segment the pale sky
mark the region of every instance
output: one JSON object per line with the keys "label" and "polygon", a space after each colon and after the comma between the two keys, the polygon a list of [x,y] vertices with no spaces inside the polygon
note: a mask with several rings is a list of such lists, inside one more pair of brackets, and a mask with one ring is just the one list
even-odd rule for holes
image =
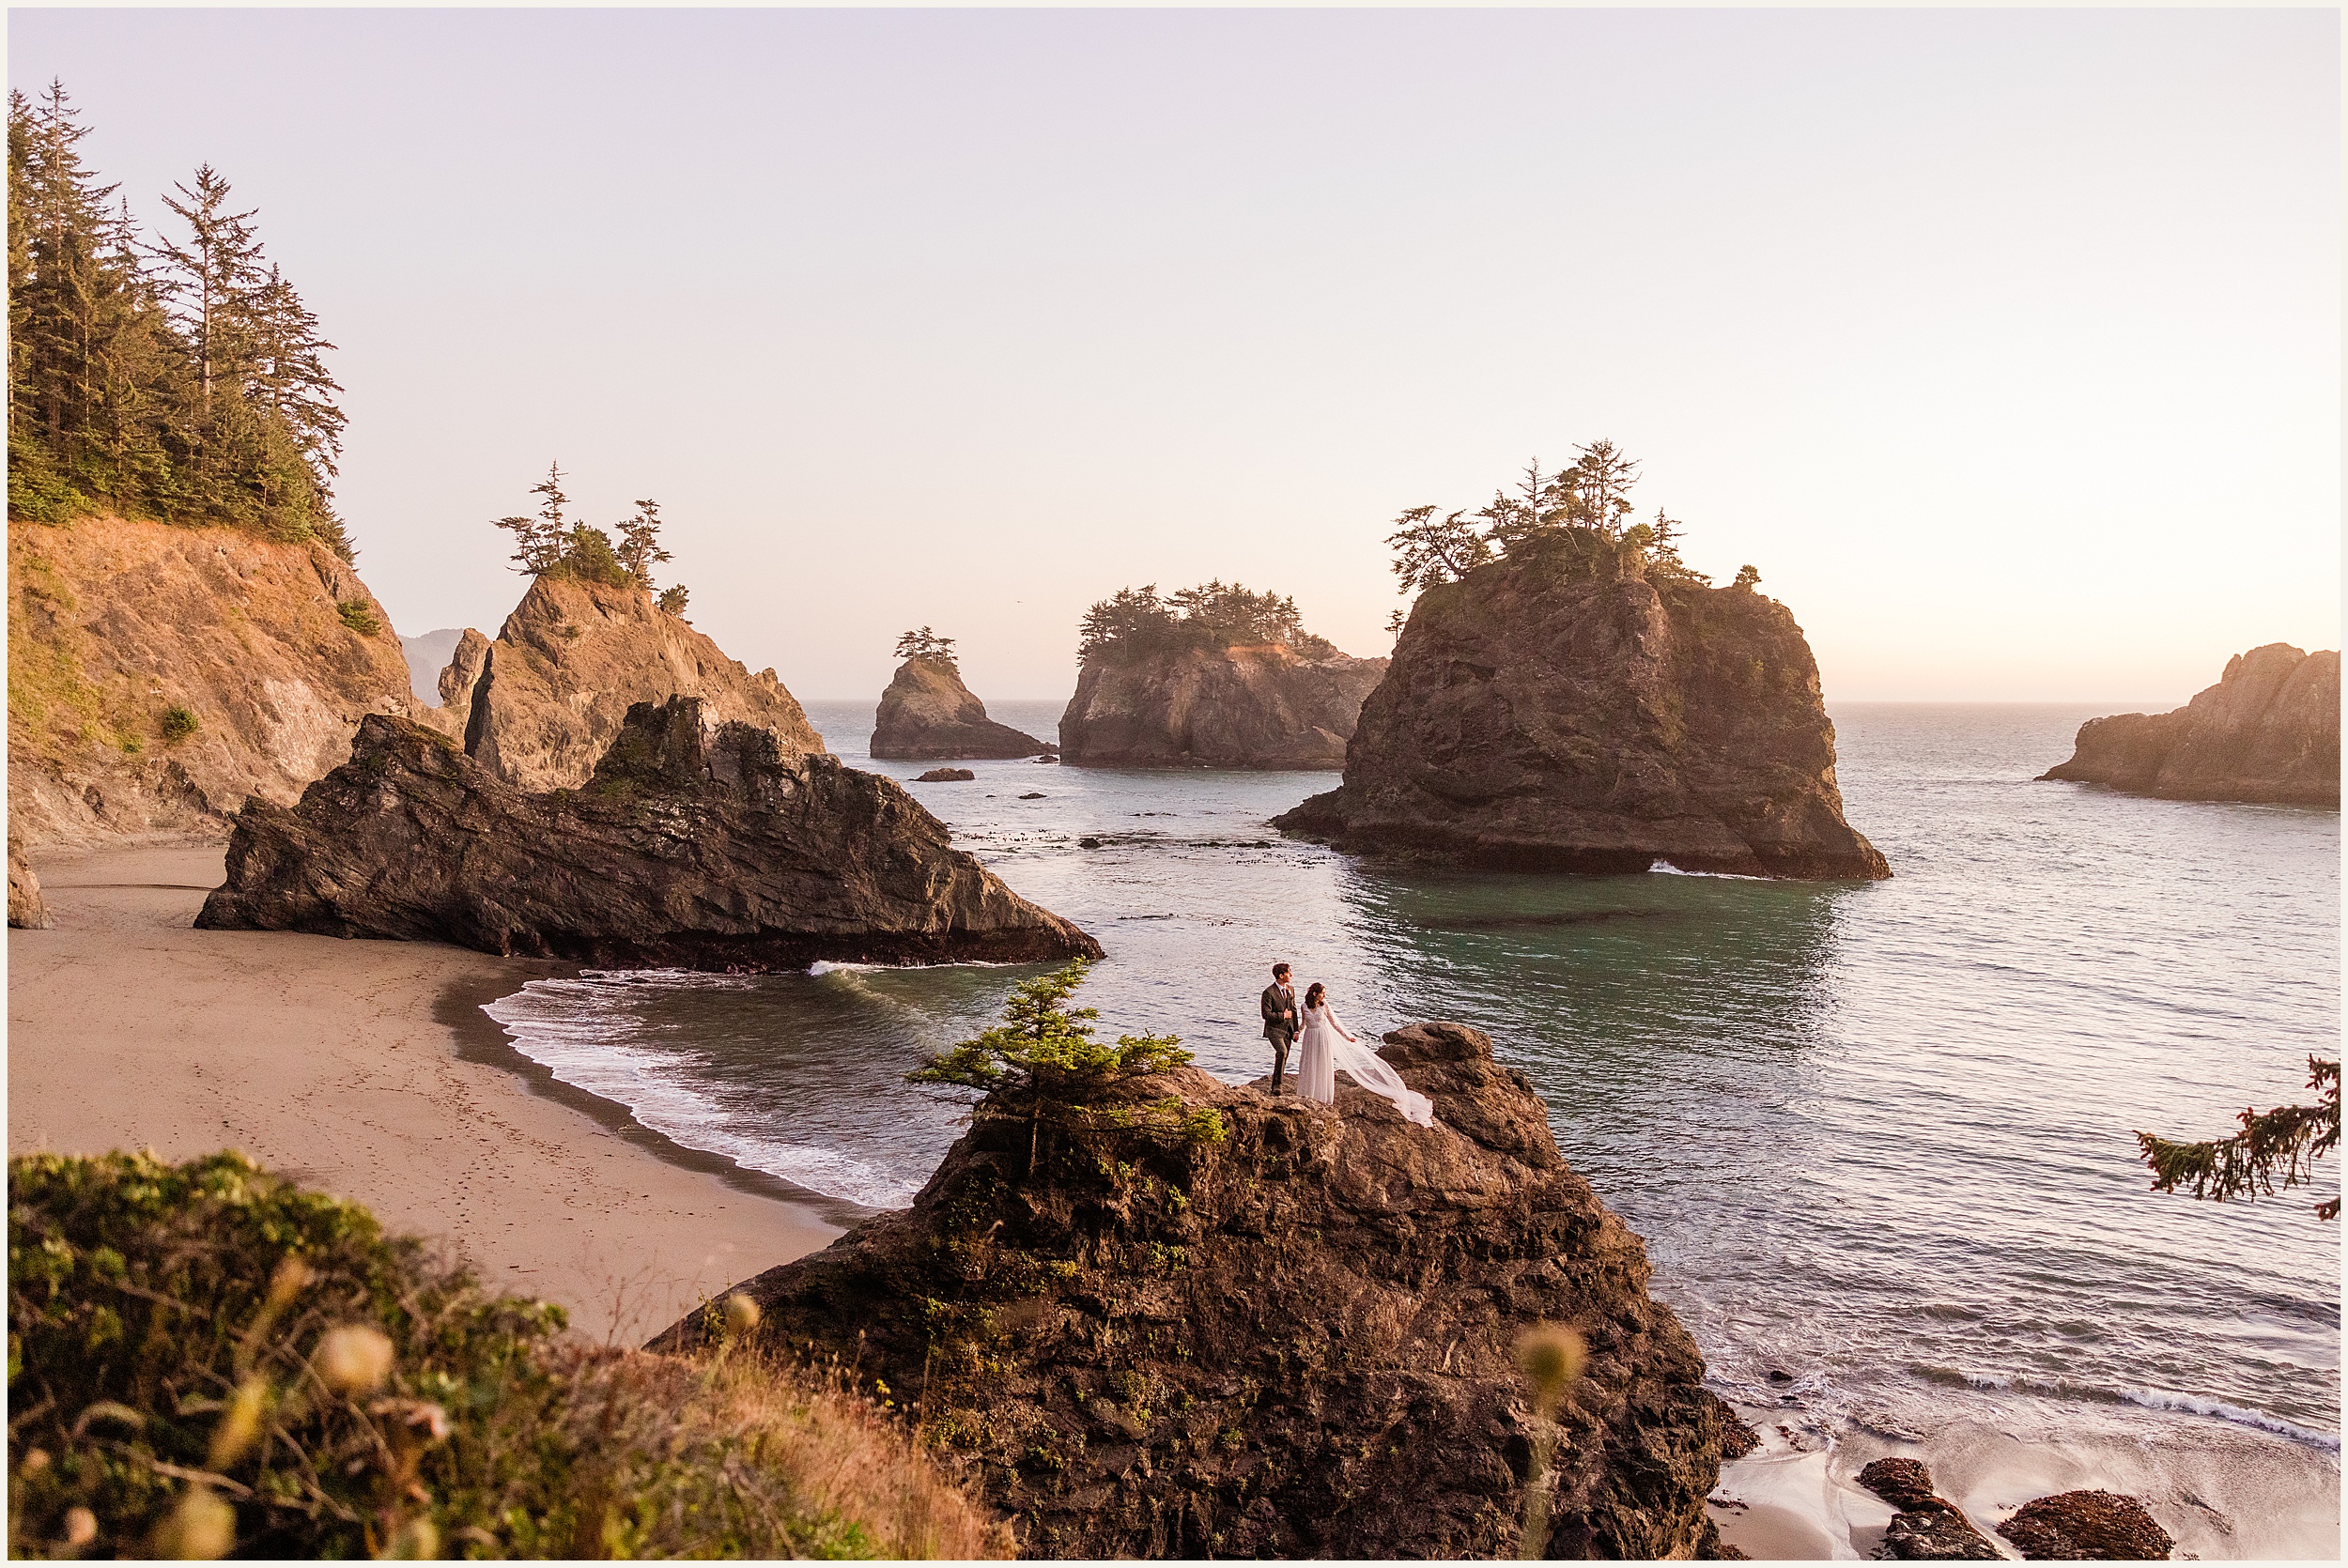
{"label": "pale sky", "polygon": [[1833,699],[2182,699],[2249,645],[2340,646],[2340,137],[2337,11],[31,11],[9,17],[9,81],[27,91],[61,75],[94,130],[84,149],[150,223],[170,183],[212,161],[332,338],[351,423],[340,497],[368,580],[402,632],[499,623],[521,590],[490,518],[530,509],[529,486],[559,457],[589,520],[615,523],[640,496],[659,500],[696,624],[806,699],[878,696],[896,633],[922,623],[961,639],[965,675],[983,698],[1065,697],[1083,608],[1121,586],[1225,578],[1295,594],[1309,625],[1357,654],[1388,651],[1388,519],[1411,505],[1475,506],[1524,465],[1607,436],[1646,463],[1636,500],[1686,520],[1690,561],[1723,579],[1747,561],[1806,628]]}

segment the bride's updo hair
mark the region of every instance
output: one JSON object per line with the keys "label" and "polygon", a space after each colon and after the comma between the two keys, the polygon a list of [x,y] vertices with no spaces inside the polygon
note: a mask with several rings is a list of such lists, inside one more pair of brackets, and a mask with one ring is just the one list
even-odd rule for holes
{"label": "bride's updo hair", "polygon": [[1325,995],[1325,988],[1321,982],[1315,982],[1309,987],[1305,999],[1305,1005],[1308,1007],[1320,1006]]}

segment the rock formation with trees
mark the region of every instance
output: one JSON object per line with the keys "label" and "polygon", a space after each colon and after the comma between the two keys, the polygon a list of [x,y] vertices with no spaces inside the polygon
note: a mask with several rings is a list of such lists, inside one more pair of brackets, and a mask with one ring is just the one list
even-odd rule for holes
{"label": "rock formation with trees", "polygon": [[874,759],[909,761],[1023,758],[1057,752],[1058,746],[989,718],[983,703],[963,683],[954,651],[955,639],[939,636],[926,625],[900,637],[895,654],[902,661],[879,702],[868,752]]}
{"label": "rock formation with trees", "polygon": [[1161,596],[1153,585],[1125,590],[1092,606],[1082,623],[1079,684],[1058,725],[1064,761],[1074,765],[1321,770],[1340,765],[1365,696],[1376,684],[1387,661],[1349,657],[1321,637],[1305,631],[1293,599],[1215,581]]}
{"label": "rock formation with trees", "polygon": [[2230,658],[2218,683],[2197,694],[2186,707],[2158,715],[2131,714],[2089,720],[2078,732],[2074,756],[2040,778],[2099,784],[2134,793],[2176,799],[2339,807],[2340,803],[2340,652],[2310,653],[2278,642]]}
{"label": "rock formation with trees", "polygon": [[1392,538],[1403,588],[1418,594],[1383,679],[1368,698],[1346,754],[1344,783],[1275,820],[1282,829],[1352,849],[1523,869],[1629,873],[1665,860],[1683,870],[1828,879],[1888,877],[1884,857],[1845,821],[1815,660],[1788,609],[1756,592],[1750,567],[1731,588],[1715,588],[1678,557],[1676,520],[1630,521],[1636,464],[1599,441],[1571,469],[1543,478],[1537,464],[1515,497],[1503,492],[1474,516],[1420,506],[1403,514]]}
{"label": "rock formation with trees", "polygon": [[968,853],[951,849],[948,830],[891,779],[845,768],[826,753],[780,754],[771,730],[734,720],[706,732],[698,698],[636,703],[583,789],[533,792],[508,783],[433,729],[379,715],[363,723],[348,761],[308,789],[293,808],[254,801],[239,815],[227,853],[225,883],[208,899],[196,925],[205,929],[300,930],[336,936],[439,941],[492,953],[546,957],[605,966],[747,970],[802,968],[817,961],[883,962],[1019,961],[1100,956],[1099,944],[1073,925],[1020,898]]}
{"label": "rock formation with trees", "polygon": [[[877,1216],[825,1250],[737,1285],[760,1308],[763,1343],[848,1365],[905,1407],[934,1445],[960,1455],[1032,1558],[1515,1557],[1527,1523],[1526,1478],[1544,1451],[1548,1516],[1535,1555],[1648,1559],[1716,1555],[1704,1499],[1718,1483],[1722,1431],[1696,1345],[1670,1311],[1650,1297],[1643,1245],[1561,1160],[1541,1102],[1475,1029],[1437,1022],[1389,1033],[1381,1053],[1434,1103],[1437,1126],[1423,1129],[1341,1076],[1336,1107],[1218,1084],[1161,1036],[1094,1041],[1088,1013],[1064,1009],[1070,976],[1021,987],[1001,1026],[934,1059],[916,1078],[983,1088],[969,1127],[908,1210]],[[1552,1417],[1538,1414],[1517,1353],[1529,1330],[1578,1325],[1588,1360]],[[694,1316],[655,1345],[693,1344],[715,1325]]]}

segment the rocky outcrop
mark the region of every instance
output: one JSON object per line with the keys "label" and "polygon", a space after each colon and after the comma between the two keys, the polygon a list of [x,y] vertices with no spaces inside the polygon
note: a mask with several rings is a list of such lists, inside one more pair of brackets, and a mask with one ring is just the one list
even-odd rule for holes
{"label": "rocky outcrop", "polygon": [[533,791],[577,788],[588,778],[633,704],[681,696],[699,698],[711,723],[741,722],[770,730],[784,760],[826,751],[798,703],[769,669],[753,675],[683,621],[659,609],[647,591],[549,575],[535,577],[494,641],[479,645],[480,663],[469,683],[464,674],[477,634],[469,633],[440,682],[444,703],[432,722],[461,740],[467,754],[509,783]]}
{"label": "rocky outcrop", "polygon": [[2230,658],[2219,683],[2197,694],[2185,708],[2159,715],[2130,714],[2091,720],[2080,728],[2072,759],[2040,776],[2042,779],[2093,783],[2163,798],[2340,807],[2340,653],[2337,651],[2309,653],[2277,642]]}
{"label": "rocky outcrop", "polygon": [[1713,1399],[1713,1409],[1721,1437],[1722,1455],[1724,1462],[1741,1458],[1761,1446],[1761,1436],[1740,1417],[1732,1405],[1715,1395]]}
{"label": "rocky outcrop", "polygon": [[[1336,1107],[1221,1084],[1193,1068],[1107,1084],[1077,1107],[1004,1094],[989,1097],[913,1205],[738,1286],[763,1308],[762,1333],[775,1347],[832,1356],[912,1408],[933,1441],[960,1452],[1030,1557],[1513,1557],[1537,1427],[1512,1346],[1534,1322],[1575,1324],[1588,1341],[1589,1364],[1556,1418],[1552,1556],[1670,1559],[1718,1550],[1704,1501],[1718,1481],[1721,1437],[1698,1348],[1668,1309],[1649,1298],[1644,1246],[1561,1160],[1541,1102],[1476,1030],[1438,1022],[1387,1034],[1382,1054],[1433,1102],[1438,1126],[1422,1129],[1341,1075]],[[705,1331],[697,1314],[655,1343],[672,1348]]]}
{"label": "rocky outcrop", "polygon": [[66,525],[8,522],[8,811],[11,836],[30,845],[89,844],[125,837],[220,837],[248,794],[285,804],[342,760],[363,715],[411,712],[408,667],[388,617],[349,566],[320,544],[275,542],[243,530],[90,516]]}
{"label": "rocky outcrop", "polygon": [[1905,1456],[1873,1460],[1858,1473],[1859,1483],[1892,1504],[1896,1512],[1876,1554],[1878,1559],[1908,1560],[1995,1560],[2003,1557],[1954,1504],[1936,1494],[1926,1466]]}
{"label": "rocky outcrop", "polygon": [[1997,1529],[1999,1533],[2014,1544],[2027,1560],[2156,1560],[2168,1559],[2175,1543],[2137,1499],[2100,1490],[2078,1490],[2039,1499],[2026,1504]]}
{"label": "rocky outcrop", "polygon": [[1312,658],[1283,643],[1218,649],[1196,647],[1089,659],[1082,668],[1075,693],[1058,724],[1063,761],[1076,765],[1142,767],[1187,766],[1241,769],[1336,769],[1342,765],[1366,697],[1384,674],[1387,661],[1337,655]]}
{"label": "rocky outcrop", "polygon": [[906,761],[1025,758],[1057,750],[1057,746],[988,718],[983,703],[964,684],[955,663],[941,658],[913,657],[902,662],[878,705],[869,753],[873,759]]}
{"label": "rocky outcrop", "polygon": [[976,775],[972,770],[962,768],[941,767],[927,771],[916,776],[916,782],[967,782],[975,780]]}
{"label": "rocky outcrop", "polygon": [[1274,820],[1284,830],[1366,853],[1397,853],[1509,868],[1597,872],[1644,871],[1661,858],[1684,870],[1826,879],[1889,877],[1884,857],[1845,821],[1834,768],[1834,730],[1824,710],[1815,661],[1789,610],[1748,587],[1717,589],[1674,574],[1647,580],[1641,558],[1578,529],[1516,547],[1505,558],[1422,593],[1348,746],[1343,785]]}
{"label": "rocky outcrop", "polygon": [[427,709],[440,706],[445,699],[437,684],[452,660],[455,651],[466,635],[479,636],[469,629],[445,628],[416,635],[401,635],[400,641],[409,673],[411,693],[420,707]]}
{"label": "rocky outcrop", "polygon": [[769,730],[734,722],[705,735],[699,699],[636,704],[584,790],[532,793],[505,782],[432,729],[380,715],[363,724],[348,762],[310,788],[291,809],[255,800],[238,817],[224,884],[206,899],[198,927],[297,930],[339,936],[442,941],[492,953],[540,956],[604,966],[750,970],[802,968],[814,961],[1022,961],[1101,954],[1097,943],[1073,925],[1022,899],[966,853],[950,848],[947,830],[892,780],[847,769],[824,752],[780,758]]}
{"label": "rocky outcrop", "polygon": [[456,737],[461,739],[470,717],[471,696],[478,684],[489,658],[490,642],[477,629],[465,628],[457,638],[448,662],[436,678],[439,705],[448,711],[447,718]]}
{"label": "rocky outcrop", "polygon": [[8,923],[10,928],[42,930],[49,929],[51,924],[38,877],[18,846],[10,843],[8,853]]}

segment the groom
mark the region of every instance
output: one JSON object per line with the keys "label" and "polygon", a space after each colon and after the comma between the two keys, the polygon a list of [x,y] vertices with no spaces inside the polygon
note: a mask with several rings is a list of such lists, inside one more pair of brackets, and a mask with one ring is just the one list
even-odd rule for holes
{"label": "groom", "polygon": [[1299,1029],[1296,997],[1290,982],[1290,969],[1287,962],[1278,962],[1273,966],[1274,983],[1261,993],[1260,1006],[1264,1023],[1263,1034],[1274,1049],[1274,1064],[1271,1092],[1276,1096],[1282,1094],[1287,1060],[1290,1045]]}

